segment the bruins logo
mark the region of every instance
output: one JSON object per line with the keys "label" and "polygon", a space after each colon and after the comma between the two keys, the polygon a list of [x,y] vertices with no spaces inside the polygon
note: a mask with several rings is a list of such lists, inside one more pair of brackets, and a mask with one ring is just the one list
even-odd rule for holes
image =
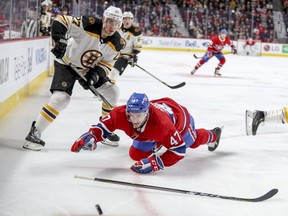
{"label": "bruins logo", "polygon": [[84,68],[90,68],[94,66],[95,62],[98,62],[101,57],[102,57],[102,53],[96,50],[89,50],[84,53],[83,54],[81,57],[81,63]]}
{"label": "bruins logo", "polygon": [[125,39],[121,37],[120,42],[121,45],[123,46],[122,49],[126,47],[126,40]]}
{"label": "bruins logo", "polygon": [[92,26],[96,21],[94,17],[89,17],[89,22]]}

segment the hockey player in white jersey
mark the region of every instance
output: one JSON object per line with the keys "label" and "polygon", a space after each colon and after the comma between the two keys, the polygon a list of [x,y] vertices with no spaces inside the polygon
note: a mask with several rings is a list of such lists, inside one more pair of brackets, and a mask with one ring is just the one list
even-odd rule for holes
{"label": "hockey player in white jersey", "polygon": [[121,37],[125,39],[125,45],[121,51],[120,57],[117,60],[114,66],[114,69],[111,71],[110,78],[113,83],[115,83],[120,75],[122,75],[128,64],[129,64],[133,67],[137,62],[138,58],[138,54],[141,52],[142,44],[142,33],[138,28],[133,25],[134,17],[132,13],[130,12],[124,12],[123,15],[123,23],[121,27],[118,31],[120,33]]}
{"label": "hockey player in white jersey", "polygon": [[[50,89],[52,94],[47,104],[44,105],[40,112],[36,121],[33,121],[30,131],[26,138],[23,148],[31,150],[38,151],[44,147],[45,143],[41,138],[41,134],[58,116],[69,104],[75,82],[77,79],[84,89],[89,89],[88,83],[93,82],[93,86],[97,89],[112,106],[115,106],[119,96],[119,90],[117,86],[111,82],[108,76],[112,69],[119,52],[123,47],[125,42],[116,30],[122,26],[122,12],[120,8],[110,6],[104,11],[103,20],[90,16],[86,16],[76,17],[64,15],[58,15],[52,24],[51,31],[51,35],[55,45],[51,51],[56,57],[54,64],[55,71]],[[62,60],[64,56],[76,67],[81,74],[85,75],[87,82],[82,80],[69,65],[65,64]],[[115,134],[113,134],[103,141],[113,146],[118,146],[119,137]],[[102,107],[102,115],[106,114],[113,108],[103,102]],[[65,35],[70,36],[67,41]]]}
{"label": "hockey player in white jersey", "polygon": [[262,122],[262,124],[267,123],[277,123],[284,124],[288,123],[288,108],[286,107],[282,108],[284,109],[272,110],[268,111],[254,110],[255,111],[246,110],[246,114],[245,118],[246,124],[246,133],[248,136],[252,134],[252,135],[256,135],[259,126]]}

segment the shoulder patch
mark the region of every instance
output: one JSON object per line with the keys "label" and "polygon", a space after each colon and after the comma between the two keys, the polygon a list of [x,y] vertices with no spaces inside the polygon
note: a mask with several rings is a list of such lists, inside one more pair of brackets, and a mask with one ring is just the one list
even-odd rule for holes
{"label": "shoulder patch", "polygon": [[121,37],[120,42],[120,43],[124,48],[126,46],[126,42],[124,38]]}
{"label": "shoulder patch", "polygon": [[91,25],[95,24],[96,21],[94,17],[89,17],[89,22]]}

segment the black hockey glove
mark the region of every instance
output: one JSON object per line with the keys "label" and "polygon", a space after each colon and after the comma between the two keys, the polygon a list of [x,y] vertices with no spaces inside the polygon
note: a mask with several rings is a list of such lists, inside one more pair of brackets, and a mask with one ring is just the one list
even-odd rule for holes
{"label": "black hockey glove", "polygon": [[67,44],[67,40],[63,38],[59,39],[56,43],[55,46],[51,51],[55,56],[56,58],[61,59],[64,55],[66,51]]}
{"label": "black hockey glove", "polygon": [[78,81],[81,86],[86,90],[90,89],[89,88],[89,86],[95,86],[93,87],[97,86],[96,84],[99,80],[99,76],[97,71],[94,69],[90,69],[84,77],[85,77],[87,81],[83,80],[85,79],[79,78],[79,80]]}
{"label": "black hockey glove", "polygon": [[130,66],[133,67],[137,64],[138,58],[139,57],[135,54],[128,60],[128,64],[132,65]]}

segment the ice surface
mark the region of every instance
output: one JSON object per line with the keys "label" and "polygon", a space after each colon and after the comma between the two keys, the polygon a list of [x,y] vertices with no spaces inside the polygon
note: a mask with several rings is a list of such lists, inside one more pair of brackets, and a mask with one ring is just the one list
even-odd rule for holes
{"label": "ice surface", "polygon": [[[260,127],[257,136],[245,136],[245,109],[277,109],[287,106],[288,78],[288,58],[266,57],[251,57],[226,55],[227,61],[222,70],[222,77],[213,77],[214,69],[218,63],[216,59],[212,59],[198,70],[192,77],[190,72],[198,60],[193,58],[193,53],[185,52],[143,51],[139,57],[139,65],[172,86],[185,81],[187,86],[174,90],[169,88],[138,68],[128,68],[118,82],[121,91],[119,104],[124,104],[132,92],[145,92],[151,100],[161,97],[171,97],[188,108],[195,119],[197,128],[211,129],[217,126],[225,126],[219,148],[214,152],[208,152],[206,145],[194,150],[189,149],[185,158],[174,166],[152,175],[138,175],[129,170],[133,162],[127,154],[131,141],[122,131],[116,131],[121,137],[120,147],[115,148],[99,144],[97,150],[93,152],[81,151],[78,155],[69,151],[72,143],[93,124],[97,123],[101,110],[101,103],[88,91],[83,90],[77,83],[69,106],[60,114],[58,118],[42,135],[47,145],[41,152],[33,152],[22,149],[25,137],[43,105],[48,101],[51,78],[45,80],[37,92],[22,102],[0,121],[0,168],[1,172],[0,185],[0,216],[29,216],[33,215],[46,216],[87,216],[98,215],[94,205],[99,203],[105,215],[126,216],[173,216],[177,215],[198,216],[286,216],[288,211],[288,125],[267,124]],[[279,188],[279,193],[270,200],[259,203],[240,202],[142,189],[85,180],[75,179],[74,175],[104,178],[122,181],[225,195],[253,198],[261,195],[273,188]]]}

